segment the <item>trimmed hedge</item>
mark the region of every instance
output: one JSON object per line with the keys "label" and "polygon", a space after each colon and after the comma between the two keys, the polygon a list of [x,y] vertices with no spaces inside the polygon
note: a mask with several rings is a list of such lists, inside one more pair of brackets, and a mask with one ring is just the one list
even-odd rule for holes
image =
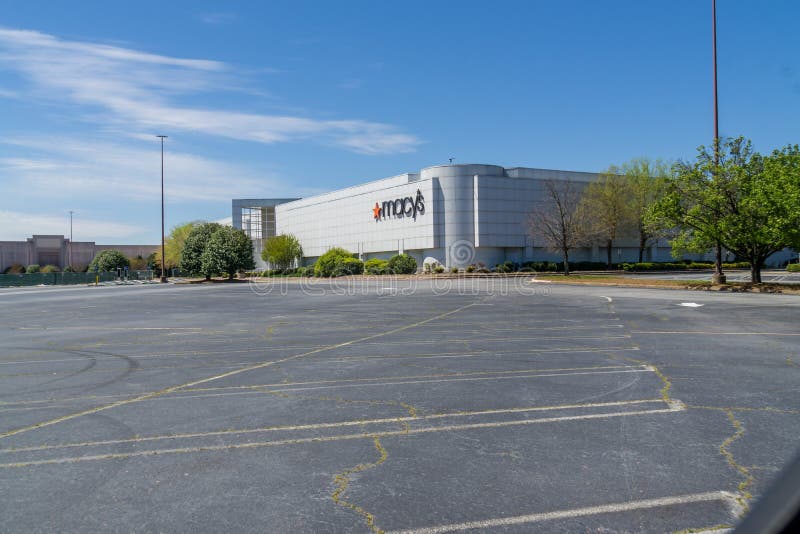
{"label": "trimmed hedge", "polygon": [[515,263],[510,261],[507,261],[503,263],[496,265],[494,270],[498,273],[509,273],[517,271],[519,267]]}
{"label": "trimmed hedge", "polygon": [[334,247],[320,256],[314,266],[315,276],[322,277],[328,277],[337,276],[337,268],[344,258],[353,258],[352,253],[340,247]]}
{"label": "trimmed hedge", "polygon": [[377,275],[388,274],[388,260],[385,260],[377,258],[373,258],[368,260],[364,263],[364,271],[368,274]]}
{"label": "trimmed hedge", "polygon": [[[623,270],[628,271],[672,270],[711,269],[715,265],[710,262],[684,262],[671,262],[657,263],[653,262],[631,263],[624,263],[622,266]],[[750,267],[749,262],[730,262],[722,264],[723,269],[745,269]]]}
{"label": "trimmed hedge", "polygon": [[800,272],[800,263],[797,263],[793,264],[788,264],[786,268],[787,272]]}
{"label": "trimmed hedge", "polygon": [[339,260],[336,265],[333,276],[358,275],[363,273],[364,267],[364,263],[359,259],[351,257],[346,257]]}
{"label": "trimmed hedge", "polygon": [[[537,262],[525,262],[521,268],[531,271],[538,272],[555,272],[560,270],[561,265],[554,262],[544,261],[539,261]],[[572,264],[569,265],[572,267]]]}

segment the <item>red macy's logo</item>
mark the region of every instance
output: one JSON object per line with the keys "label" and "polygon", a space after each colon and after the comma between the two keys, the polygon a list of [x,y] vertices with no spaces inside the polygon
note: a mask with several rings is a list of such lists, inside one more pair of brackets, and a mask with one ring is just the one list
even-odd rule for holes
{"label": "red macy's logo", "polygon": [[416,198],[409,197],[399,198],[393,201],[384,201],[381,206],[377,201],[372,209],[374,219],[378,221],[388,216],[403,217],[412,217],[415,221],[418,214],[423,214],[425,210],[424,203],[424,198],[420,190],[416,190]]}

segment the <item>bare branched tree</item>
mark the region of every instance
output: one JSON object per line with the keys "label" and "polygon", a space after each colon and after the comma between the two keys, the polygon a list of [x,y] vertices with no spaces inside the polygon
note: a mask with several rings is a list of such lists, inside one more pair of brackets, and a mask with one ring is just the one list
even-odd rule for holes
{"label": "bare branched tree", "polygon": [[547,249],[559,253],[562,257],[565,275],[569,275],[569,255],[570,251],[583,246],[587,243],[587,225],[585,219],[585,210],[579,209],[582,195],[582,185],[568,180],[545,180],[544,185],[544,197],[539,206],[532,211],[529,217],[528,226],[529,234],[534,238],[539,238],[543,240]]}

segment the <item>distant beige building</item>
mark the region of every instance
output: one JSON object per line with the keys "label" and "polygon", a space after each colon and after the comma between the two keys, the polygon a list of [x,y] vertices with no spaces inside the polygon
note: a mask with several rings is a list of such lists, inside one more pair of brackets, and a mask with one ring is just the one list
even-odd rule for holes
{"label": "distant beige building", "polygon": [[83,267],[89,264],[97,253],[103,250],[113,249],[118,250],[127,257],[134,258],[138,256],[145,258],[158,249],[158,245],[99,245],[92,242],[73,242],[61,235],[34,235],[25,241],[0,241],[0,272],[14,264],[26,265],[37,264],[41,266],[54,265],[62,269],[70,265],[70,253],[72,266]]}

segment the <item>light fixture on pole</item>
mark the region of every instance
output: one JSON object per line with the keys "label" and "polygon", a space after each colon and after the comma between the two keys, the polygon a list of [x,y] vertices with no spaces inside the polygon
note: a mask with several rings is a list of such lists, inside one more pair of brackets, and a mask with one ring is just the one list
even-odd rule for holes
{"label": "light fixture on pole", "polygon": [[161,247],[162,251],[161,260],[161,274],[160,283],[167,283],[165,256],[165,234],[164,211],[164,139],[169,136],[164,135],[155,136],[161,139]]}

